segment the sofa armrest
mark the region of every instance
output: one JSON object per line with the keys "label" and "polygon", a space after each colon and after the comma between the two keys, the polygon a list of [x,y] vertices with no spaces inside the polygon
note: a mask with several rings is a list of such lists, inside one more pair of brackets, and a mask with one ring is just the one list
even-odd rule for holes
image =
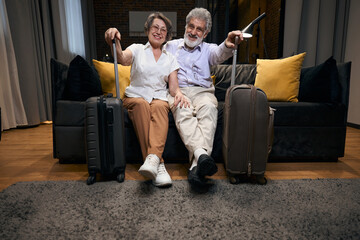
{"label": "sofa armrest", "polygon": [[52,126],[53,138],[53,158],[59,158],[60,162],[73,159],[85,159],[84,144],[84,133],[85,113],[85,109],[86,103],[83,101],[59,100],[56,103],[56,108],[57,109],[53,108],[53,122]]}
{"label": "sofa armrest", "polygon": [[52,96],[52,120],[54,121],[56,115],[57,101],[58,100],[62,98],[66,84],[68,70],[69,66],[52,58],[51,58],[50,62],[51,72],[51,76]]}
{"label": "sofa armrest", "polygon": [[84,101],[59,100],[58,100],[57,102],[57,106],[56,110],[55,117],[53,120],[53,124],[55,125],[68,126],[77,126],[84,127],[85,122],[85,118],[86,102]]}
{"label": "sofa armrest", "polygon": [[338,78],[341,88],[340,92],[341,96],[340,100],[342,101],[340,102],[346,106],[346,109],[348,109],[349,99],[350,80],[351,70],[351,62],[347,62],[345,63],[339,63],[337,64],[338,70]]}

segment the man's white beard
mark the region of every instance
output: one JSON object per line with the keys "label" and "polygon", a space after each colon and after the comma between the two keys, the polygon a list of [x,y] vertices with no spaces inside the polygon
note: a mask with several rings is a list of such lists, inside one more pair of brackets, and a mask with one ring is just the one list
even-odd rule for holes
{"label": "man's white beard", "polygon": [[186,32],[184,35],[184,41],[187,46],[191,48],[193,48],[197,46],[203,41],[203,37],[199,38],[201,37],[196,36],[197,40],[195,41],[191,41],[189,38],[188,34]]}

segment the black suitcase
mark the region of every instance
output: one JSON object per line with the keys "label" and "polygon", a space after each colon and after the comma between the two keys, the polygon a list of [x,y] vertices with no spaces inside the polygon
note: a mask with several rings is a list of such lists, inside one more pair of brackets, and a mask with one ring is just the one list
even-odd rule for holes
{"label": "black suitcase", "polygon": [[269,106],[266,94],[260,89],[252,85],[243,84],[234,86],[235,80],[236,50],[234,50],[233,64],[232,68],[231,85],[227,90],[225,98],[224,112],[223,117],[224,122],[223,127],[223,155],[225,167],[231,183],[238,183],[242,180],[246,181],[253,180],[260,184],[266,184],[267,180],[264,176],[267,160],[272,147],[273,131],[273,122],[274,112]]}
{"label": "black suitcase", "polygon": [[106,96],[90,97],[86,102],[86,118],[85,122],[86,134],[86,156],[88,167],[89,176],[87,180],[88,185],[95,183],[97,173],[101,173],[102,176],[112,176],[116,177],[118,182],[123,182],[125,177],[125,169],[126,165],[125,156],[124,121],[124,114],[119,92],[119,83],[115,43],[113,40],[114,58],[114,65],[116,84],[116,98],[110,95]]}

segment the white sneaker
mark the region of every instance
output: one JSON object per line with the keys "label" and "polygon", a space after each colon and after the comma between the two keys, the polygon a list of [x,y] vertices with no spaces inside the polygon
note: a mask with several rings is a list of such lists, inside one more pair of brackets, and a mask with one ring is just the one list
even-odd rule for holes
{"label": "white sneaker", "polygon": [[155,180],[153,180],[153,184],[158,187],[167,187],[172,185],[172,181],[170,176],[166,170],[164,163],[160,163],[158,169],[157,175]]}
{"label": "white sneaker", "polygon": [[156,178],[160,161],[160,159],[154,154],[149,154],[146,158],[144,164],[139,168],[138,172],[144,176],[153,180]]}

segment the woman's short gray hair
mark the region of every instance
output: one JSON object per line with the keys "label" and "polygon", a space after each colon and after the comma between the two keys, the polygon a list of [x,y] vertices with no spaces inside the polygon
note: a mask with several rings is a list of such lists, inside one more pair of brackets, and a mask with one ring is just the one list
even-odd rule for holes
{"label": "woman's short gray hair", "polygon": [[171,40],[172,36],[172,23],[170,19],[169,19],[163,14],[159,12],[156,12],[149,15],[144,25],[144,31],[147,36],[149,32],[153,22],[156,18],[161,20],[164,21],[165,24],[167,29],[166,41],[167,41]]}
{"label": "woman's short gray hair", "polygon": [[191,19],[194,18],[203,20],[207,23],[206,24],[205,28],[206,27],[205,31],[210,32],[211,30],[212,24],[212,20],[210,12],[207,9],[203,8],[193,8],[189,13],[186,18],[186,26],[187,26]]}

